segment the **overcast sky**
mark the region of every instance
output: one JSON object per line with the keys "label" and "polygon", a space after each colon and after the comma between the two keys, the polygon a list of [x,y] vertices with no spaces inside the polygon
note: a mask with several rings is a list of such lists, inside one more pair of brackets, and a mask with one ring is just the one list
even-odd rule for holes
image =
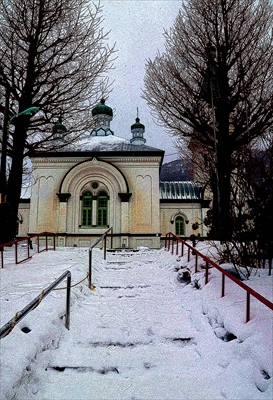
{"label": "overcast sky", "polygon": [[103,6],[104,28],[111,30],[109,37],[109,45],[116,43],[117,54],[118,58],[114,63],[115,68],[110,74],[110,78],[115,80],[112,91],[106,103],[114,109],[114,118],[111,127],[115,135],[129,139],[131,138],[131,126],[135,121],[138,106],[140,122],[145,125],[145,136],[147,145],[165,150],[165,163],[177,158],[175,155],[167,156],[176,152],[173,143],[174,139],[162,128],[155,124],[146,103],[141,97],[141,92],[143,88],[143,80],[145,73],[145,60],[154,58],[158,50],[164,50],[164,39],[163,34],[164,28],[168,30],[173,24],[181,4],[179,0],[101,0]]}

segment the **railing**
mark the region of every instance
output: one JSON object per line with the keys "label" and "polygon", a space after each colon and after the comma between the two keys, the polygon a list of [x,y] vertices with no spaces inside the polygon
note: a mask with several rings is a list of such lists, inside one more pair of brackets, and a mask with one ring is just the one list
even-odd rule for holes
{"label": "railing", "polygon": [[[224,297],[225,295],[225,277],[227,277],[234,282],[239,286],[246,291],[246,322],[250,321],[250,294],[266,306],[272,310],[273,310],[273,303],[246,285],[238,279],[233,276],[232,275],[206,256],[201,253],[182,239],[178,237],[171,233],[167,233],[165,240],[165,248],[169,251],[171,250],[172,254],[179,255],[179,243],[181,243],[180,255],[184,257],[184,246],[187,246],[188,250],[188,263],[190,260],[190,254],[192,251],[192,255],[195,256],[195,272],[199,271],[198,270],[198,257],[200,257],[206,262],[205,273],[205,284],[209,283],[208,282],[208,270],[210,265],[218,270],[222,273],[222,287],[221,296]],[[174,248],[176,243],[176,250]]]}
{"label": "railing", "polygon": [[[44,251],[48,251],[49,250],[48,237],[53,237],[53,250],[57,249],[56,248],[55,236],[57,236],[53,233],[48,232],[44,232],[42,233],[22,238],[6,243],[0,245],[1,263],[1,268],[4,268],[4,248],[7,247],[11,247],[14,243],[15,257],[15,263],[18,264],[23,262],[31,258],[32,256],[29,251],[33,249],[33,239],[37,238],[37,252],[40,253]],[[20,260],[19,261],[18,250],[18,245],[19,243],[23,243],[26,242],[26,257]],[[45,248],[41,249],[41,242],[40,242],[42,237],[45,237]]]}
{"label": "railing", "polygon": [[113,244],[113,235],[112,237],[113,232],[113,228],[111,227],[101,236],[99,238],[89,249],[89,264],[88,281],[88,285],[89,289],[91,289],[93,288],[92,281],[92,251],[95,246],[101,241],[104,239],[104,261],[106,258],[106,239],[109,232],[111,231],[111,242],[110,246],[112,250]]}
{"label": "railing", "polygon": [[17,312],[15,316],[0,329],[0,340],[6,336],[11,332],[18,322],[24,318],[27,314],[36,308],[47,295],[67,277],[66,300],[66,317],[65,326],[69,331],[70,325],[70,308],[71,286],[71,275],[70,271],[66,271],[56,280],[52,284],[42,291],[40,295],[38,296],[32,301],[23,309],[21,311]]}

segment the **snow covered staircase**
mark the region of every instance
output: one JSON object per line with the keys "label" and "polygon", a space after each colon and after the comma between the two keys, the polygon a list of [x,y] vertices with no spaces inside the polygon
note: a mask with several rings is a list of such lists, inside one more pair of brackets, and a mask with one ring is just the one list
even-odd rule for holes
{"label": "snow covered staircase", "polygon": [[[186,400],[215,399],[268,400],[272,398],[272,373],[269,367],[271,341],[268,328],[265,335],[260,328],[261,324],[245,324],[237,319],[235,324],[238,334],[230,341],[221,340],[221,333],[235,322],[229,319],[230,310],[237,307],[237,297],[229,304],[224,297],[222,306],[228,307],[228,319],[224,318],[214,304],[218,304],[218,275],[212,275],[211,284],[215,281],[216,291],[197,290],[193,285],[182,285],[177,278],[177,266],[186,263],[186,257],[182,262],[165,250],[108,254],[106,262],[99,248],[94,250],[92,282],[96,287],[94,291],[89,290],[86,281],[72,288],[71,323],[69,331],[64,328],[64,309],[63,305],[64,291],[55,291],[34,311],[26,317],[23,324],[19,324],[9,336],[3,340],[1,386],[6,388],[0,394],[1,400],[45,400],[49,399],[60,400],[133,400]],[[31,290],[40,290],[53,274],[57,276],[65,269],[72,270],[73,283],[82,281],[88,262],[88,249],[65,248],[56,250],[55,259],[44,253],[20,269],[16,267],[13,274],[5,275],[5,284],[2,290],[2,307],[17,306],[22,300],[27,300]],[[266,313],[262,322],[269,320]],[[60,317],[56,317],[56,306]],[[41,265],[48,265],[42,270]],[[31,283],[28,276],[31,272]]]}
{"label": "snow covered staircase", "polygon": [[[194,364],[200,357],[195,349],[194,331],[188,319],[189,313],[183,309],[179,297],[180,288],[173,268],[167,268],[163,258],[155,263],[159,253],[155,251],[139,255],[140,253],[108,256],[109,262],[105,262],[103,266],[96,269],[94,276],[96,290],[92,292],[84,286],[77,295],[79,301],[73,303],[71,325],[70,331],[63,331],[62,336],[52,349],[37,355],[37,374],[44,384],[37,394],[38,398],[43,399],[49,398],[54,392],[54,400],[61,399],[116,399],[138,398],[142,399],[169,398],[180,398],[181,386],[181,374],[185,374],[190,364]],[[169,255],[161,251],[165,255],[170,260]],[[34,387],[32,393],[36,392]]]}

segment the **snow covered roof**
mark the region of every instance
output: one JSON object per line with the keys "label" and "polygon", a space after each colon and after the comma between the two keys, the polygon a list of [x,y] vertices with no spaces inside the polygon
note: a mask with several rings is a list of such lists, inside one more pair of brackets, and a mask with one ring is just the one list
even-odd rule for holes
{"label": "snow covered roof", "polygon": [[154,150],[163,151],[149,146],[143,145],[136,145],[132,144],[129,140],[113,135],[108,136],[86,137],[80,141],[77,145],[73,146],[76,151],[147,151]]}
{"label": "snow covered roof", "polygon": [[72,151],[91,151],[100,149],[104,148],[105,149],[110,149],[114,147],[118,147],[123,144],[127,144],[130,142],[129,141],[123,138],[112,135],[104,136],[91,136],[89,135],[84,137],[76,143],[72,145],[62,149],[61,151],[67,151],[68,149]]}
{"label": "snow covered roof", "polygon": [[160,181],[160,199],[177,200],[185,199],[190,200],[202,200],[203,196],[202,191],[202,187],[195,183],[190,181],[174,181],[172,182]]}
{"label": "snow covered roof", "polygon": [[120,152],[129,154],[130,153],[134,154],[139,152],[143,153],[159,153],[157,154],[163,157],[165,151],[160,149],[144,145],[140,145],[132,144],[129,140],[113,135],[107,136],[86,136],[82,139],[73,145],[69,145],[61,149],[54,151],[42,152],[38,152],[31,156],[33,157],[38,156],[57,156],[76,155],[80,155],[80,153],[99,153],[104,152],[111,153],[116,152],[120,153]]}

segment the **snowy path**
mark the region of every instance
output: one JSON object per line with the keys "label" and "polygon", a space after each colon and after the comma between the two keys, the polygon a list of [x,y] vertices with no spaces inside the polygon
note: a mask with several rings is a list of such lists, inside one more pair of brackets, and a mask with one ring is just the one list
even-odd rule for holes
{"label": "snowy path", "polygon": [[[12,348],[12,335],[20,334],[25,346],[32,346],[31,336],[36,329],[41,331],[33,338],[37,348],[29,352],[25,373],[4,399],[74,400],[123,400],[127,399],[152,400],[171,400],[270,399],[266,395],[257,389],[253,382],[249,382],[248,374],[240,373],[241,365],[237,359],[232,363],[226,352],[242,353],[243,349],[239,350],[239,343],[226,343],[216,337],[206,315],[201,314],[202,304],[200,292],[190,285],[183,287],[177,280],[177,274],[174,270],[175,258],[165,251],[146,251],[121,255],[107,255],[107,261],[102,260],[101,252],[97,250],[94,266],[93,282],[96,287],[95,291],[90,291],[84,283],[72,289],[71,327],[69,332],[63,326],[63,320],[56,321],[56,312],[53,305],[57,298],[65,299],[62,292],[54,292],[52,299],[46,300],[39,307],[42,312],[35,317],[36,310],[20,326],[29,326],[32,330],[28,335],[24,334],[16,327],[13,333],[6,339]],[[43,253],[31,262],[47,263],[48,267],[33,277],[32,284],[44,287],[43,280],[48,283],[53,268],[61,273],[68,267],[71,271],[74,282],[82,278],[86,266],[87,252],[82,249],[72,249],[65,252]],[[24,292],[30,284],[25,274],[28,268],[26,265],[21,267],[21,283],[12,290],[10,300]],[[49,331],[45,334],[47,323],[51,323]],[[55,256],[59,257],[60,263],[53,262]],[[34,297],[32,288],[29,297]],[[63,310],[63,303],[58,307]],[[36,317],[36,325],[32,320]],[[241,354],[239,360],[245,355]]]}

